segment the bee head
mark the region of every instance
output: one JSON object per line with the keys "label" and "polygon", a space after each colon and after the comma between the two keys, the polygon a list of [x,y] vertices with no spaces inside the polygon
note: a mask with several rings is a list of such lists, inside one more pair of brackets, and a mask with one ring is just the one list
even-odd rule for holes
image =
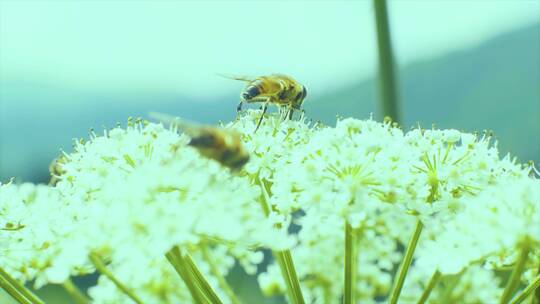
{"label": "bee head", "polygon": [[307,95],[307,91],[305,86],[302,86],[302,92],[299,92],[296,97],[296,101],[298,105],[301,105],[306,97]]}
{"label": "bee head", "polygon": [[243,91],[241,97],[245,100],[249,100],[255,97],[260,94],[260,93],[259,89],[255,86],[249,86]]}
{"label": "bee head", "polygon": [[235,160],[235,161],[230,164],[230,166],[233,171],[237,171],[241,169],[249,160],[249,155],[243,155],[239,157]]}
{"label": "bee head", "polygon": [[303,87],[302,94],[302,95],[301,99],[303,100],[305,99],[307,95],[307,91],[305,86],[301,86]]}

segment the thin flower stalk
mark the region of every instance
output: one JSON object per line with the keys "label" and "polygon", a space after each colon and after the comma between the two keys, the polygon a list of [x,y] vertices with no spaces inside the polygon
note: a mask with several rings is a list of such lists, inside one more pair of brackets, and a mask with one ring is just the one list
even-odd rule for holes
{"label": "thin flower stalk", "polygon": [[445,285],[444,289],[441,293],[441,295],[439,298],[442,303],[451,303],[455,302],[455,299],[453,299],[453,291],[455,290],[459,283],[462,277],[466,270],[462,270],[461,272],[455,275],[449,276],[445,276],[444,281]]}
{"label": "thin flower stalk", "polygon": [[45,302],[38,297],[21,283],[10,276],[4,269],[0,267],[0,283],[1,287],[20,303],[41,304]]}
{"label": "thin flower stalk", "polygon": [[117,279],[114,275],[106,266],[102,259],[95,253],[91,253],[89,256],[90,260],[98,271],[103,275],[110,279],[120,290],[137,304],[141,304],[144,302],[138,298],[132,290],[131,290],[125,285]]}
{"label": "thin flower stalk", "polygon": [[183,257],[181,252],[179,252],[178,259],[187,266],[192,276],[196,281],[200,289],[207,299],[213,304],[221,304],[222,302],[212,287],[208,282],[204,276],[200,271],[189,254],[186,253]]}
{"label": "thin flower stalk", "polygon": [[218,283],[220,287],[227,295],[229,299],[232,304],[239,304],[241,303],[234,293],[231,287],[228,283],[223,275],[219,271],[217,266],[208,249],[207,245],[201,245],[201,249],[203,257],[210,267],[210,271],[214,277],[218,280]]}
{"label": "thin flower stalk", "polygon": [[301,304],[305,303],[300,286],[299,280],[295,268],[290,250],[283,250],[282,253],[285,263],[292,288],[295,298],[293,302],[294,303]]}
{"label": "thin flower stalk", "polygon": [[[531,299],[531,303],[536,304],[540,304],[540,286],[536,285],[538,286],[536,288],[532,288],[534,293],[533,297]],[[538,267],[537,273],[540,277],[540,264]],[[540,279],[536,282],[539,282],[540,285]],[[536,174],[539,175],[540,175],[540,174]]]}
{"label": "thin flower stalk", "polygon": [[84,295],[84,293],[75,285],[71,279],[67,279],[62,285],[64,289],[77,304],[86,304],[90,303],[90,299]]}
{"label": "thin flower stalk", "polygon": [[[304,304],[305,302],[301,289],[300,284],[294,264],[290,250],[286,250],[276,251],[272,251],[273,256],[278,264],[287,287],[287,290],[290,301],[294,304]],[[266,216],[269,216],[270,211],[270,207],[268,203],[269,199],[269,195],[264,180],[258,179],[262,192],[260,203],[263,210]]]}
{"label": "thin flower stalk", "polygon": [[221,304],[222,302],[206,279],[204,277],[190,256],[181,252],[178,246],[174,246],[166,255],[166,257],[176,270],[184,281],[190,291],[191,294],[196,303],[204,303]]}
{"label": "thin flower stalk", "polygon": [[423,227],[422,221],[418,220],[415,229],[406,249],[402,262],[400,266],[396,275],[394,285],[391,291],[389,304],[395,304],[397,303],[402,289],[404,284],[407,273],[409,268],[412,263],[414,252],[417,246]]}
{"label": "thin flower stalk", "polygon": [[14,299],[19,303],[22,304],[32,304],[32,302],[30,301],[21,294],[17,288],[16,288],[7,281],[4,277],[0,276],[0,287],[4,290]]}
{"label": "thin flower stalk", "polygon": [[521,276],[523,273],[528,256],[530,251],[530,247],[524,241],[520,253],[510,277],[504,290],[503,294],[499,303],[501,304],[505,304],[509,302],[519,285]]}
{"label": "thin flower stalk", "polygon": [[431,277],[419,300],[418,299],[417,304],[422,304],[426,302],[434,288],[436,286],[440,279],[442,275],[440,271],[436,270]]}
{"label": "thin flower stalk", "polygon": [[344,279],[344,291],[343,304],[351,304],[355,303],[356,295],[355,296],[356,285],[357,265],[356,242],[355,232],[348,221],[346,221],[344,227],[345,225],[345,256]]}
{"label": "thin flower stalk", "polygon": [[206,303],[207,299],[201,293],[196,283],[190,275],[188,271],[184,267],[184,265],[180,262],[178,257],[179,253],[178,249],[179,248],[175,247],[166,253],[166,257],[170,264],[174,267],[176,271],[180,276],[186,285],[195,303],[200,304]]}
{"label": "thin flower stalk", "polygon": [[273,251],[272,253],[275,259],[279,266],[287,287],[287,291],[289,299],[291,303],[298,304],[304,304],[305,302],[301,290],[299,282],[293,262],[292,257],[289,250],[284,250],[282,251]]}
{"label": "thin flower stalk", "polygon": [[540,288],[540,275],[538,275],[528,286],[511,301],[510,304],[519,304],[521,303],[530,296],[539,288]]}
{"label": "thin flower stalk", "polygon": [[293,302],[295,298],[295,296],[293,292],[293,289],[288,278],[289,277],[282,253],[281,251],[273,251],[272,254],[278,265],[281,273],[286,285],[287,295],[287,296],[291,302]]}

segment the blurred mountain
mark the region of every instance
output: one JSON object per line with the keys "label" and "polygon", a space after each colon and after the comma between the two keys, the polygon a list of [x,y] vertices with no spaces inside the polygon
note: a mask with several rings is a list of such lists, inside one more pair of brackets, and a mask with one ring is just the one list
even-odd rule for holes
{"label": "blurred mountain", "polygon": [[[405,126],[415,126],[419,124],[425,128],[430,128],[434,122],[438,128],[453,128],[472,132],[486,130],[493,130],[499,142],[499,147],[503,153],[511,152],[522,161],[534,160],[537,164],[540,160],[540,23],[532,26],[511,32],[485,42],[474,48],[453,53],[434,59],[416,63],[401,69],[399,75],[401,99]],[[346,87],[331,93],[312,103],[313,111],[322,117],[325,122],[334,121],[333,117],[321,113],[337,113],[343,116],[365,117],[367,113],[376,111],[376,102],[377,89],[375,80],[369,80],[360,84]]]}
{"label": "blurred mountain", "polygon": [[[400,69],[399,80],[405,127],[420,125],[429,129],[434,122],[437,127],[471,131],[493,130],[503,153],[510,151],[522,161],[533,160],[540,163],[540,24],[507,33],[469,49],[409,65]],[[69,89],[2,77],[0,81],[0,181],[15,176],[23,181],[44,182],[48,179],[47,167],[50,161],[63,149],[69,151],[73,138],[87,137],[89,128],[94,127],[99,134],[103,126],[110,127],[119,122],[123,124],[129,116],[144,116],[151,111],[165,112],[202,122],[213,123],[219,120],[228,121],[234,117],[237,96],[226,96],[211,100],[194,100],[173,94],[142,92],[135,87],[131,92],[115,94]],[[321,96],[309,96],[305,106],[308,117],[334,125],[336,116],[366,118],[376,111],[377,84],[373,78],[365,81],[329,91]]]}

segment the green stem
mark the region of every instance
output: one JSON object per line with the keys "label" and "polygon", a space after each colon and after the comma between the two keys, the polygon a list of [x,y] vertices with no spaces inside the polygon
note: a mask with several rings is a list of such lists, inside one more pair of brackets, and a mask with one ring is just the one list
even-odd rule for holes
{"label": "green stem", "polygon": [[[532,302],[538,304],[540,304],[540,288],[536,288],[535,294],[534,294]],[[537,274],[540,276],[540,264],[538,268]]]}
{"label": "green stem", "polygon": [[356,288],[357,260],[356,247],[356,239],[354,231],[349,222],[345,220],[345,256],[344,279],[344,291],[343,304],[351,304],[355,303],[356,298],[355,294]]}
{"label": "green stem", "polygon": [[62,285],[62,286],[66,292],[70,295],[77,304],[86,304],[90,303],[90,301],[78,287],[73,283],[71,279],[68,278]]}
{"label": "green stem", "polygon": [[391,38],[388,19],[386,0],[373,0],[375,11],[379,59],[379,99],[383,117],[387,116],[391,117],[394,121],[400,123],[400,115],[399,111],[396,78],[394,70],[394,63],[392,51]]}
{"label": "green stem", "polygon": [[390,304],[396,304],[399,298],[406,276],[409,268],[412,262],[415,250],[417,246],[423,226],[422,222],[418,219],[415,229],[406,249],[404,257],[396,275],[396,278],[392,290],[390,294]]}
{"label": "green stem", "polygon": [[525,242],[523,242],[519,257],[508,281],[505,289],[499,303],[504,304],[508,303],[517,289],[520,283],[520,279],[525,267],[525,264],[527,260],[530,248]]}
{"label": "green stem", "polygon": [[32,304],[32,302],[30,301],[21,294],[18,289],[11,285],[4,277],[0,276],[0,287],[6,291],[9,295],[19,303],[22,304]]}
{"label": "green stem", "polygon": [[193,260],[189,254],[182,255],[182,253],[177,257],[184,260],[180,263],[184,263],[186,265],[191,273],[192,276],[196,281],[200,289],[206,298],[213,304],[221,304],[222,302],[212,287],[208,282],[204,276],[197,267]]}
{"label": "green stem", "polygon": [[20,282],[11,277],[1,266],[0,269],[0,277],[2,281],[1,286],[13,297],[20,303],[40,304],[44,304],[44,301],[42,300]]}
{"label": "green stem", "polygon": [[211,255],[207,246],[208,245],[202,245],[201,250],[203,257],[210,267],[210,271],[214,277],[218,280],[218,283],[220,287],[227,295],[229,299],[232,304],[239,304],[241,303],[234,293],[232,289],[228,283],[225,278],[220,272]]}
{"label": "green stem", "polygon": [[[449,276],[445,276],[444,281],[444,289],[440,294],[438,301],[440,301],[440,303],[456,303],[453,292],[456,288],[460,281],[462,276],[466,269],[463,269],[462,271],[457,274]],[[456,297],[458,296],[457,294]]]}
{"label": "green stem", "polygon": [[433,274],[429,281],[420,298],[417,303],[418,304],[422,304],[426,302],[435,286],[436,286],[440,279],[442,274],[439,270],[436,270]]}
{"label": "green stem", "polygon": [[182,279],[188,288],[193,299],[195,303],[199,304],[203,304],[207,303],[206,298],[201,294],[199,289],[196,283],[190,275],[188,270],[184,268],[186,267],[179,261],[178,255],[179,257],[181,255],[179,251],[178,247],[173,247],[170,251],[166,253],[166,258],[175,269]]}
{"label": "green stem", "polygon": [[510,304],[519,304],[522,302],[534,292],[538,289],[539,291],[540,283],[540,275],[538,275],[528,286],[511,301]]}
{"label": "green stem", "polygon": [[[290,302],[294,304],[305,304],[296,270],[292,259],[292,255],[290,250],[283,250],[281,251],[272,251],[273,256],[277,263],[280,268],[281,272],[287,287],[287,291]],[[259,178],[258,182],[261,188],[262,192],[261,198],[259,202],[263,211],[266,216],[269,216],[270,212],[270,207],[268,203],[269,197],[268,191],[265,184],[264,180]]]}
{"label": "green stem", "polygon": [[94,253],[90,253],[89,258],[90,260],[98,271],[100,273],[105,276],[113,282],[116,286],[118,288],[131,299],[138,304],[144,303],[134,294],[134,292],[116,278],[111,271],[107,268],[105,264],[98,254]]}
{"label": "green stem", "polygon": [[273,251],[272,253],[278,264],[287,287],[287,291],[290,302],[294,304],[303,304],[305,303],[298,278],[296,272],[295,268],[293,263],[291,254],[289,250],[285,250],[281,251]]}
{"label": "green stem", "polygon": [[269,197],[268,191],[266,188],[265,182],[261,179],[259,177],[258,182],[261,188],[262,193],[261,198],[259,201],[260,204],[264,214],[267,218],[270,214],[270,207],[268,203]]}
{"label": "green stem", "polygon": [[295,296],[295,300],[292,303],[303,304],[305,303],[302,292],[300,286],[299,280],[295,268],[290,250],[283,250],[282,252],[287,270],[289,274],[289,278],[291,282],[292,289]]}
{"label": "green stem", "polygon": [[280,271],[285,282],[287,291],[287,295],[292,304],[295,298],[292,286],[290,282],[289,277],[288,271],[281,251],[272,251],[272,254],[278,265],[280,269]]}

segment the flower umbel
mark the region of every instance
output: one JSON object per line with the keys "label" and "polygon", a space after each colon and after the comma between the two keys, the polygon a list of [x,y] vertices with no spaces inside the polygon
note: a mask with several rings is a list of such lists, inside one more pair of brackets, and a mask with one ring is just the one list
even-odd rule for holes
{"label": "flower umbel", "polygon": [[[188,136],[160,124],[130,120],[125,128],[117,127],[75,142],[74,152],[61,155],[61,170],[54,170],[54,182],[50,186],[8,183],[0,185],[0,229],[2,248],[0,266],[12,280],[2,286],[22,302],[32,297],[21,283],[32,282],[35,289],[47,284],[61,284],[72,289],[70,278],[99,272],[99,281],[87,291],[91,303],[197,303],[243,303],[228,275],[236,264],[250,275],[256,275],[264,295],[285,295],[291,303],[385,302],[454,303],[481,303],[520,301],[530,296],[537,285],[540,260],[540,182],[529,176],[529,169],[508,156],[501,158],[490,137],[450,130],[414,129],[406,132],[391,122],[380,123],[373,120],[342,119],[333,127],[310,123],[302,116],[300,120],[285,120],[278,115],[268,115],[254,135],[260,111],[246,111],[236,120],[220,127],[238,133],[250,160],[241,170],[233,171],[188,145]],[[79,294],[79,300],[86,301],[85,294]],[[275,259],[268,261],[269,252]]]}

